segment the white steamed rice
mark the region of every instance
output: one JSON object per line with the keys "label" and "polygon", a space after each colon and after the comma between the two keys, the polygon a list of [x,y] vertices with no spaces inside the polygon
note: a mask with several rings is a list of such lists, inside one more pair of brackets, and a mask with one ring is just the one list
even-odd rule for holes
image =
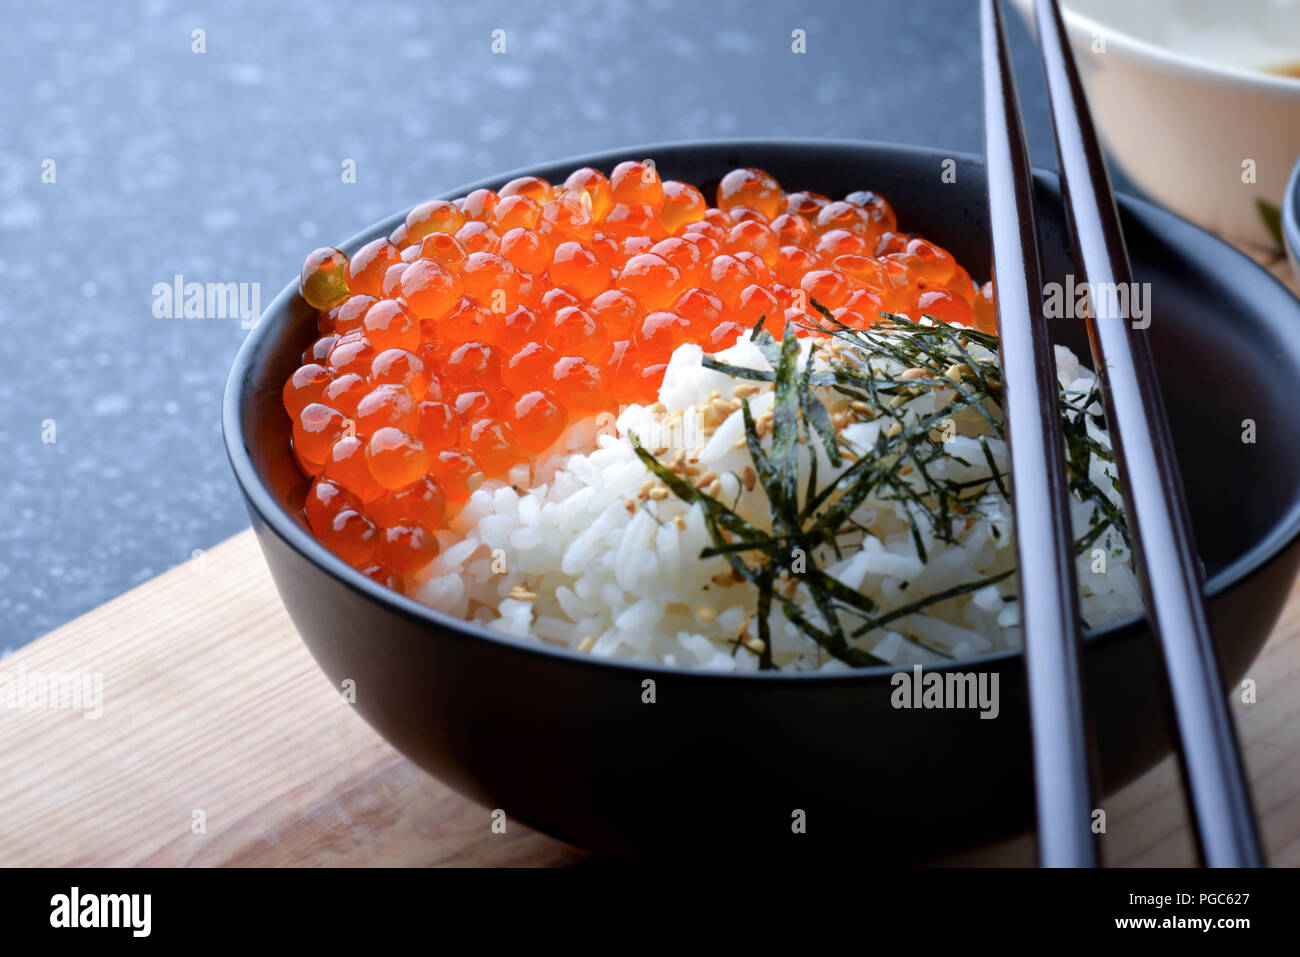
{"label": "white steamed rice", "polygon": [[[552,455],[511,473],[512,485],[496,481],[481,486],[439,536],[442,552],[419,578],[413,597],[435,608],[520,638],[577,649],[598,656],[730,671],[753,671],[759,668],[756,585],[734,581],[725,557],[699,558],[711,543],[701,508],[673,497],[645,498],[648,470],[634,452],[629,431],[647,440],[663,413],[632,405],[614,422],[587,421],[572,429]],[[984,518],[958,526],[953,544],[943,540],[903,502],[868,496],[852,518],[867,530],[839,561],[829,552],[812,556],[829,574],[877,602],[880,613],[1014,566],[1012,506],[991,484],[978,503]],[[854,645],[895,666],[966,657],[1019,647],[1021,636],[1014,576],[893,621],[854,640]],[[1077,560],[1084,623],[1095,628],[1141,610],[1138,588],[1122,538],[1111,528]],[[722,499],[747,518],[770,525],[762,483],[753,484],[742,416],[736,410],[709,437],[684,435],[698,452],[699,468],[720,475]],[[700,347],[686,344],[675,352],[658,396],[669,418],[680,412],[687,424],[715,391],[728,397],[740,381],[702,366]],[[774,602],[770,630],[772,664],[784,670],[847,669],[786,618]],[[979,442],[980,419],[959,417],[937,477],[963,481],[990,476]],[[1068,393],[1087,394],[1095,378],[1068,349],[1056,347],[1058,378]],[[771,368],[755,345],[744,338],[718,358],[746,368]],[[865,449],[873,445],[881,420],[846,424],[843,434]],[[1093,455],[1089,478],[1119,505],[1111,480],[1113,465]],[[836,472],[820,445],[800,447],[802,476],[811,454],[818,454],[820,485]],[[1097,506],[1075,498],[1072,515],[1077,535],[1090,528]],[[927,391],[906,403],[907,413],[920,417],[936,409],[934,395]],[[756,418],[774,405],[771,386],[749,398]],[[819,616],[805,587],[797,586],[794,599],[814,622]],[[1007,468],[1005,443],[987,437],[998,469]],[[927,559],[920,559],[910,526],[916,521]],[[1089,421],[1089,435],[1107,447],[1105,432]],[[817,391],[828,407],[842,399],[824,389]],[[1097,548],[1105,552],[1104,572],[1097,573]],[[862,620],[841,614],[846,631]],[[991,354],[974,347],[982,361]],[[802,342],[801,365],[809,352]]]}

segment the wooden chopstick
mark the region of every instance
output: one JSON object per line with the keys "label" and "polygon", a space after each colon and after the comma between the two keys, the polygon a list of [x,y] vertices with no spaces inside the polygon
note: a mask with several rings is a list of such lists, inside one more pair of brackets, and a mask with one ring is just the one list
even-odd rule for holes
{"label": "wooden chopstick", "polygon": [[1128,318],[1129,299],[1098,292],[1124,287],[1132,291],[1131,272],[1109,179],[1057,1],[1036,0],[1036,16],[1076,267],[1092,289],[1089,334],[1102,385],[1109,432],[1118,463],[1129,525],[1149,616],[1162,647],[1184,780],[1192,809],[1202,861],[1210,866],[1259,866],[1262,860],[1255,821],[1204,604],[1203,574],[1197,558],[1177,464],[1147,338]]}
{"label": "wooden chopstick", "polygon": [[1031,172],[1016,91],[996,0],[983,0],[981,11],[985,145],[993,265],[1016,530],[1019,588],[1033,746],[1039,859],[1043,866],[1093,867],[1097,865],[1090,741],[1085,715],[1080,668],[1080,624],[1068,488],[1054,353],[1042,307],[1042,287]]}

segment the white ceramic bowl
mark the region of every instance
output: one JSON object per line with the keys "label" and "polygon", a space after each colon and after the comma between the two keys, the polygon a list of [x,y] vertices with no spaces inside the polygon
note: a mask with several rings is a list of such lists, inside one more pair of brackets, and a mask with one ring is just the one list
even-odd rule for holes
{"label": "white ceramic bowl", "polygon": [[[1269,71],[1300,68],[1300,0],[1066,0],[1066,22],[1097,128],[1114,160],[1134,183],[1177,214],[1232,240],[1278,248],[1277,217],[1289,173],[1300,154],[1300,78]],[[1035,0],[1012,0],[1032,26]]]}

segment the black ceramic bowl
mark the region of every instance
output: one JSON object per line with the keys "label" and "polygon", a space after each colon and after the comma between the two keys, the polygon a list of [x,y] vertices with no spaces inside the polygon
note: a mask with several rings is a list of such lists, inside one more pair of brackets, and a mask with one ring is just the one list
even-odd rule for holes
{"label": "black ceramic bowl", "polygon": [[[582,847],[634,856],[843,852],[916,859],[1032,825],[1031,769],[1021,656],[1008,653],[933,669],[999,673],[1000,716],[982,721],[975,711],[893,709],[890,667],[867,668],[848,674],[711,674],[608,661],[511,639],[428,609],[361,576],[314,541],[298,512],[306,486],[287,448],[291,425],[281,406],[281,386],[313,336],[314,313],[299,297],[295,280],[271,304],[237,356],[224,397],[224,427],[229,453],[274,580],[299,632],[331,682],[356,681],[356,710],[391,743],[420,766],[482,805]],[[1300,379],[1300,302],[1259,267],[1212,236],[1146,203],[1120,198],[1135,279],[1152,284],[1152,336],[1209,588],[1225,678],[1235,683],[1260,649],[1279,613],[1300,562],[1300,446],[1294,439],[1294,395]],[[557,181],[579,165],[608,170],[623,159],[654,157],[662,174],[711,189],[731,167],[760,165],[787,186],[836,195],[867,187],[889,198],[903,228],[941,242],[980,279],[990,272],[981,162],[975,157],[919,148],[854,142],[761,140],[658,145],[577,158],[503,175],[444,194],[448,199],[528,173]],[[1107,791],[1126,783],[1169,751],[1159,659],[1145,620],[1134,619],[1088,636],[1084,667]],[[1071,267],[1055,178],[1037,174],[1046,280],[1062,280]],[[1085,332],[1078,323],[1060,321],[1058,338],[1082,357],[1088,354]],[[342,244],[348,252],[396,227],[399,214]],[[956,159],[956,183],[942,182],[943,162]],[[1255,422],[1255,443],[1242,442],[1245,419]],[[643,701],[646,681],[654,681],[654,704]],[[807,832],[791,826],[802,810]]]}

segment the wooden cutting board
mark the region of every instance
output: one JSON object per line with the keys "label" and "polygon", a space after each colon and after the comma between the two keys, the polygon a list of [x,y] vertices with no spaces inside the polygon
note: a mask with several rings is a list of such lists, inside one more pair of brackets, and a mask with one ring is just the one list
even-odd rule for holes
{"label": "wooden cutting board", "polygon": [[[488,811],[464,799],[402,758],[349,708],[314,663],[284,611],[251,531],[246,531],[0,660],[0,682],[53,674],[102,675],[102,714],[95,719],[73,709],[0,710],[0,865],[290,865],[570,865],[590,855],[516,824],[494,834]],[[1270,864],[1300,866],[1300,585],[1249,676],[1259,684],[1256,704],[1232,703]],[[1102,850],[1109,865],[1175,866],[1195,863],[1175,764],[1172,757],[1103,803],[1109,822]],[[1032,865],[1033,841],[1027,836],[946,859],[942,864]],[[1295,290],[1294,278],[1275,255],[1255,257]]]}
{"label": "wooden cutting board", "polygon": [[[504,835],[492,833],[489,812],[458,795],[402,758],[350,709],[316,666],[287,618],[251,531],[247,531],[0,660],[0,673],[33,681],[39,674],[102,674],[102,714],[95,719],[75,709],[0,710],[0,865],[567,865],[586,859],[586,853],[512,823]],[[1297,587],[1268,646],[1249,673],[1258,683],[1258,703],[1234,706],[1270,860],[1274,865],[1300,865],[1300,591]],[[1159,866],[1194,862],[1172,758],[1104,803],[1110,822],[1103,844],[1108,863]],[[1026,837],[951,858],[954,864],[1032,864],[1033,842]]]}

